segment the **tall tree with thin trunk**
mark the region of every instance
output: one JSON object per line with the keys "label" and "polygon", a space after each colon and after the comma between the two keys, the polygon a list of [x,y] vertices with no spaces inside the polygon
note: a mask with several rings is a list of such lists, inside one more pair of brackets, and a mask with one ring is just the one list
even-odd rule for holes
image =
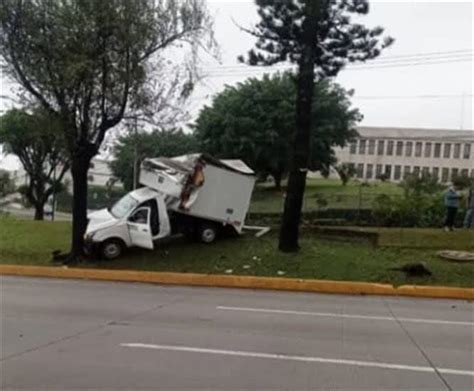
{"label": "tall tree with thin trunk", "polygon": [[34,220],[44,220],[44,206],[51,195],[61,190],[63,177],[69,169],[69,157],[66,151],[64,140],[58,132],[59,124],[42,109],[36,109],[29,113],[23,110],[13,109],[5,113],[0,119],[0,144],[4,144],[7,152],[16,155],[20,161],[28,177],[28,183],[20,187],[20,191],[35,209]]}
{"label": "tall tree with thin trunk", "polygon": [[245,30],[257,38],[256,48],[250,51],[247,56],[238,59],[252,65],[267,66],[282,62],[296,63],[298,68],[296,114],[296,125],[290,157],[290,169],[287,194],[280,233],[279,246],[280,250],[286,252],[296,252],[299,248],[298,239],[302,205],[311,148],[311,112],[315,79],[321,80],[328,77],[335,77],[349,62],[362,62],[379,56],[382,50],[393,42],[392,37],[381,38],[383,31],[382,27],[369,28],[352,20],[352,15],[363,15],[369,12],[368,0],[256,0],[259,15],[261,19],[254,29]]}
{"label": "tall tree with thin trunk", "polygon": [[[91,160],[97,154],[107,132],[119,124],[129,112],[146,114],[155,112],[148,107],[160,98],[155,100],[156,94],[167,96],[166,83],[170,81],[175,91],[180,87],[185,97],[193,85],[195,48],[212,43],[210,19],[202,0],[53,0],[2,0],[0,4],[0,53],[6,74],[21,85],[26,95],[41,105],[61,122],[62,130],[70,156],[73,181],[73,222],[71,250],[69,260],[74,261],[83,255],[83,237],[87,224],[87,177]],[[169,61],[164,55],[170,51],[191,66],[177,67],[178,71],[165,66]],[[184,52],[190,53],[191,62],[184,56]],[[181,77],[174,77],[179,70]]]}

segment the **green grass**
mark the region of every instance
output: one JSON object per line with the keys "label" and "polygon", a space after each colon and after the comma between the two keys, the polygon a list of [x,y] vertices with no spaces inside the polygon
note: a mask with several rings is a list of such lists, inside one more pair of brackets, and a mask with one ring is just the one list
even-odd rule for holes
{"label": "green grass", "polygon": [[[435,250],[423,248],[415,249],[386,247],[382,248],[374,248],[362,243],[339,242],[320,240],[308,234],[304,234],[301,242],[302,250],[297,254],[283,254],[276,250],[276,233],[258,239],[248,236],[236,239],[223,239],[212,245],[197,244],[179,240],[169,243],[152,252],[138,249],[128,251],[124,258],[111,262],[92,261],[80,266],[105,268],[225,274],[229,270],[238,275],[278,276],[280,270],[287,277],[378,282],[392,283],[398,285],[408,283],[474,287],[474,264],[461,264],[445,262],[437,258]],[[13,220],[0,218],[0,263],[51,265],[51,252],[56,249],[67,250],[71,226],[67,223],[56,223]],[[426,261],[435,275],[426,279],[406,279],[403,274],[390,269],[408,262]],[[461,233],[452,233],[450,237],[452,243],[461,237]],[[390,231],[387,231],[387,243],[390,242]],[[424,230],[418,230],[422,236]]]}
{"label": "green grass", "polygon": [[[309,179],[307,182],[303,208],[305,211],[318,210],[318,199],[324,199],[327,203],[327,207],[337,209],[346,209],[371,208],[374,200],[379,194],[396,195],[402,195],[403,191],[397,184],[377,182],[362,186],[359,182],[351,181],[344,187],[340,180],[320,179]],[[259,213],[282,212],[284,201],[283,195],[284,191],[276,191],[270,183],[258,184],[254,191],[250,211]]]}

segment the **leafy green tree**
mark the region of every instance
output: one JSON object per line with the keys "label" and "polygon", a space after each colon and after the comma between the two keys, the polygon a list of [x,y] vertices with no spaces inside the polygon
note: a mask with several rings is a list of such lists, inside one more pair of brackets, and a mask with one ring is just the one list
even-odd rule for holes
{"label": "leafy green tree", "polygon": [[346,186],[350,179],[356,175],[356,170],[354,166],[346,163],[342,163],[334,167],[340,178],[343,185],[344,186]]}
{"label": "leafy green tree", "polygon": [[2,198],[14,192],[15,190],[15,184],[8,171],[0,170],[0,198]]}
{"label": "leafy green tree", "polygon": [[193,135],[186,134],[181,130],[155,130],[150,133],[140,133],[136,134],[130,133],[120,138],[119,139],[114,152],[115,157],[110,165],[113,175],[122,182],[126,190],[132,190],[134,186],[134,165],[136,161],[138,168],[145,157],[169,157],[198,152],[197,144]]}
{"label": "leafy green tree", "polygon": [[256,0],[260,20],[253,30],[248,31],[257,38],[255,49],[251,50],[246,58],[239,58],[251,65],[271,65],[281,62],[288,62],[296,63],[298,68],[296,110],[296,126],[292,146],[287,194],[280,233],[279,249],[286,252],[298,251],[299,226],[307,173],[311,154],[312,111],[315,79],[320,80],[336,76],[349,62],[361,62],[377,57],[383,49],[392,43],[392,38],[381,39],[383,27],[368,28],[352,19],[369,13],[368,0]]}
{"label": "leafy green tree", "polygon": [[66,151],[64,140],[61,136],[59,129],[60,124],[45,111],[41,109],[37,109],[30,113],[23,110],[13,109],[2,116],[0,122],[0,143],[4,144],[7,152],[14,154],[18,157],[28,177],[28,184],[21,187],[21,191],[28,201],[35,209],[35,220],[44,220],[44,206],[50,196],[55,192],[59,192],[62,188],[61,183],[64,176],[69,168],[69,156]]}
{"label": "leafy green tree", "polygon": [[[73,181],[73,219],[71,251],[67,261],[74,262],[83,255],[83,238],[87,223],[87,181],[90,162],[98,152],[108,130],[118,125],[129,115],[157,115],[162,111],[153,109],[155,105],[164,110],[177,105],[170,101],[170,97],[178,99],[187,97],[193,85],[196,47],[212,44],[210,19],[202,0],[104,0],[96,1],[74,0],[1,0],[0,5],[0,53],[6,74],[23,88],[23,96],[37,102],[59,120],[71,160],[71,170]],[[179,54],[191,60],[171,70],[164,53],[179,47]],[[186,57],[187,47],[192,55]]]}
{"label": "leafy green tree", "polygon": [[[195,134],[203,150],[217,157],[243,159],[260,175],[264,176],[268,174],[273,177],[276,187],[280,188],[281,180],[288,173],[289,155],[289,144],[296,124],[295,119],[296,86],[294,82],[294,76],[288,73],[271,76],[266,75],[261,79],[252,78],[235,86],[230,86],[214,98],[212,105],[204,108],[201,112],[194,126]],[[315,93],[319,105],[313,104],[312,113],[312,134],[311,141],[313,146],[309,164],[310,169],[316,171],[327,171],[336,160],[333,150],[334,146],[344,146],[348,140],[356,136],[355,125],[362,117],[357,109],[351,108],[350,98],[351,92],[345,90],[337,84],[326,81],[315,84]]]}
{"label": "leafy green tree", "polygon": [[465,175],[453,175],[452,180],[453,185],[459,189],[463,190],[471,187],[474,186],[474,178],[471,178]]}

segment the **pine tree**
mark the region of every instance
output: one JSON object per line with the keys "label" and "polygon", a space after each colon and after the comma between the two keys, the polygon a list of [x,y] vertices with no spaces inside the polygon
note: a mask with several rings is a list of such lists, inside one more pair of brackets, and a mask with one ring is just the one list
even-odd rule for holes
{"label": "pine tree", "polygon": [[394,42],[390,37],[381,38],[384,30],[382,27],[369,28],[353,21],[353,16],[364,15],[369,12],[368,0],[256,0],[261,21],[251,30],[245,30],[257,38],[256,47],[250,51],[246,57],[241,56],[239,60],[250,65],[267,66],[282,62],[296,63],[298,68],[296,114],[296,126],[290,158],[290,173],[280,234],[279,249],[285,252],[294,252],[298,250],[299,226],[311,146],[311,111],[315,79],[320,80],[337,75],[348,63],[361,62],[375,58],[380,55],[382,50]]}

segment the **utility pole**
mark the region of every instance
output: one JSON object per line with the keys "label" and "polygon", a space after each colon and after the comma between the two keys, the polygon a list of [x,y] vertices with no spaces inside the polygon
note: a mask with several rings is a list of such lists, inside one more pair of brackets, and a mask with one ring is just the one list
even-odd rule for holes
{"label": "utility pole", "polygon": [[134,119],[134,152],[133,173],[133,189],[135,190],[138,186],[138,141],[137,137],[138,131],[138,121],[136,116]]}
{"label": "utility pole", "polygon": [[53,186],[52,201],[52,205],[51,220],[54,221],[55,219],[56,201],[56,185],[57,187],[56,178],[56,163],[53,172]]}
{"label": "utility pole", "polygon": [[463,130],[464,126],[464,122],[465,104],[465,97],[466,95],[464,90],[463,92],[461,102],[461,115],[460,130]]}

